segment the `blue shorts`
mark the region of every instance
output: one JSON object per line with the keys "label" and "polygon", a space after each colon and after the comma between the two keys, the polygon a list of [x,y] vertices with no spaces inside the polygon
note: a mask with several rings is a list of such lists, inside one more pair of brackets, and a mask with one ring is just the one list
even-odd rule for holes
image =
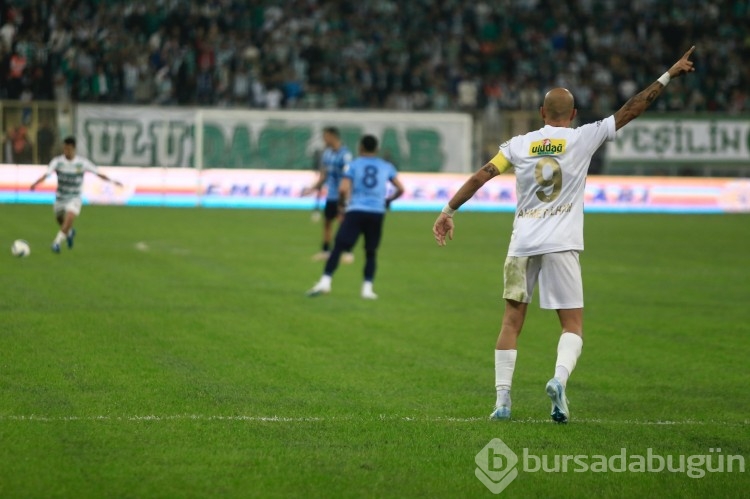
{"label": "blue shorts", "polygon": [[336,245],[340,245],[344,252],[350,251],[355,245],[360,234],[364,234],[365,248],[366,251],[373,251],[377,249],[381,239],[384,214],[359,211],[351,211],[346,213],[343,222],[342,222],[336,235]]}

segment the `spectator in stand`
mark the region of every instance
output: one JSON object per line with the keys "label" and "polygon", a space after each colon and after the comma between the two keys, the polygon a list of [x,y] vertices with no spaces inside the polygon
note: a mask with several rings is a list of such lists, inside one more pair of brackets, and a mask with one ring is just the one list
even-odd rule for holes
{"label": "spectator in stand", "polygon": [[[750,59],[750,3],[745,0],[687,3],[683,0],[639,0],[622,9],[618,3],[582,0],[503,2],[362,0],[355,2],[281,0],[270,4],[253,0],[190,1],[110,0],[106,2],[26,2],[22,9],[0,2],[0,47],[6,51],[0,70],[0,91],[15,99],[21,95],[24,75],[31,74],[34,99],[61,95],[60,72],[74,101],[104,101],[91,80],[100,64],[108,76],[107,101],[153,103],[164,100],[166,89],[171,85],[171,100],[184,105],[214,105],[218,103],[267,107],[266,90],[272,91],[271,108],[277,104],[276,89],[284,95],[278,106],[330,107],[360,107],[478,111],[487,106],[502,110],[525,109],[549,88],[564,83],[554,79],[558,74],[573,91],[580,111],[607,115],[645,83],[655,69],[670,64],[665,44],[675,45],[688,36],[698,45],[696,67],[703,72],[680,97],[660,99],[655,105],[656,110],[743,112],[749,111],[750,68],[741,62]],[[626,75],[617,70],[618,64],[592,65],[591,61],[610,59],[629,69]],[[539,12],[553,12],[540,24]]]}
{"label": "spectator in stand", "polygon": [[10,99],[19,99],[23,90],[23,81],[24,73],[26,69],[27,61],[26,57],[14,49],[10,57],[8,78],[7,83],[7,97]]}
{"label": "spectator in stand", "polygon": [[40,122],[40,124],[38,128],[36,137],[38,150],[38,163],[43,164],[48,164],[51,160],[53,156],[53,149],[55,144],[56,138],[55,132],[49,120],[43,118]]}

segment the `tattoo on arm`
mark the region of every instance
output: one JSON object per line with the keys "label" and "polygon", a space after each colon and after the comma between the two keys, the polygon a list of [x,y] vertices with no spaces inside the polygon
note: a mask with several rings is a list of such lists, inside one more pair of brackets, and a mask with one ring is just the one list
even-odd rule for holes
{"label": "tattoo on arm", "polygon": [[488,181],[492,178],[498,175],[498,169],[491,163],[487,163],[466,181],[451,199],[448,205],[454,209],[457,209],[467,201]]}
{"label": "tattoo on arm", "polygon": [[661,93],[664,87],[660,82],[654,82],[648,87],[636,95],[630,98],[614,115],[616,123],[616,128],[618,130],[634,119],[641,115]]}
{"label": "tattoo on arm", "polygon": [[487,163],[482,169],[485,173],[487,173],[490,177],[491,178],[497,175],[498,173],[497,167],[491,163]]}

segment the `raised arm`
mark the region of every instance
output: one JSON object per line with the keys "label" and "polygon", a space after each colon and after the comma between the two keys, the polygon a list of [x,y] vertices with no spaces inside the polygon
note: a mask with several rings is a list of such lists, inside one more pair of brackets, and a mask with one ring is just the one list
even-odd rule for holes
{"label": "raised arm", "polygon": [[631,98],[614,114],[616,131],[623,127],[628,123],[642,114],[661,93],[670,80],[686,73],[694,71],[693,62],[688,60],[696,46],[692,46],[673,66],[656,81],[639,93]]}

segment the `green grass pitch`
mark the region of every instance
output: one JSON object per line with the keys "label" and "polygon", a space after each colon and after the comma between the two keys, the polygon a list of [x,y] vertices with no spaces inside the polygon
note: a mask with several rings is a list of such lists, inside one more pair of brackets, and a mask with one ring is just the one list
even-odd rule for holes
{"label": "green grass pitch", "polygon": [[[48,249],[56,229],[50,206],[2,205],[0,277],[0,497],[494,497],[475,476],[475,455],[495,436],[518,454],[617,455],[624,446],[629,454],[696,455],[717,448],[750,461],[750,264],[750,216],[586,215],[586,251],[582,256],[586,302],[584,350],[568,387],[573,421],[568,425],[552,425],[544,385],[553,372],[558,331],[556,315],[533,304],[520,342],[514,385],[512,423],[492,423],[486,419],[494,402],[493,350],[501,316],[502,268],[512,223],[511,214],[458,213],[455,240],[439,249],[430,234],[435,214],[395,212],[388,214],[375,287],[381,298],[374,303],[359,299],[363,255],[358,247],[356,264],[339,268],[331,295],[310,299],[303,295],[319,276],[323,265],[309,260],[318,247],[320,229],[307,212],[135,208],[86,206],[79,221],[76,248],[56,256]],[[501,497],[748,497],[750,473],[712,473],[693,479],[683,473],[534,473],[521,470]],[[14,259],[8,250],[14,238],[28,239],[33,251],[28,259]]]}

